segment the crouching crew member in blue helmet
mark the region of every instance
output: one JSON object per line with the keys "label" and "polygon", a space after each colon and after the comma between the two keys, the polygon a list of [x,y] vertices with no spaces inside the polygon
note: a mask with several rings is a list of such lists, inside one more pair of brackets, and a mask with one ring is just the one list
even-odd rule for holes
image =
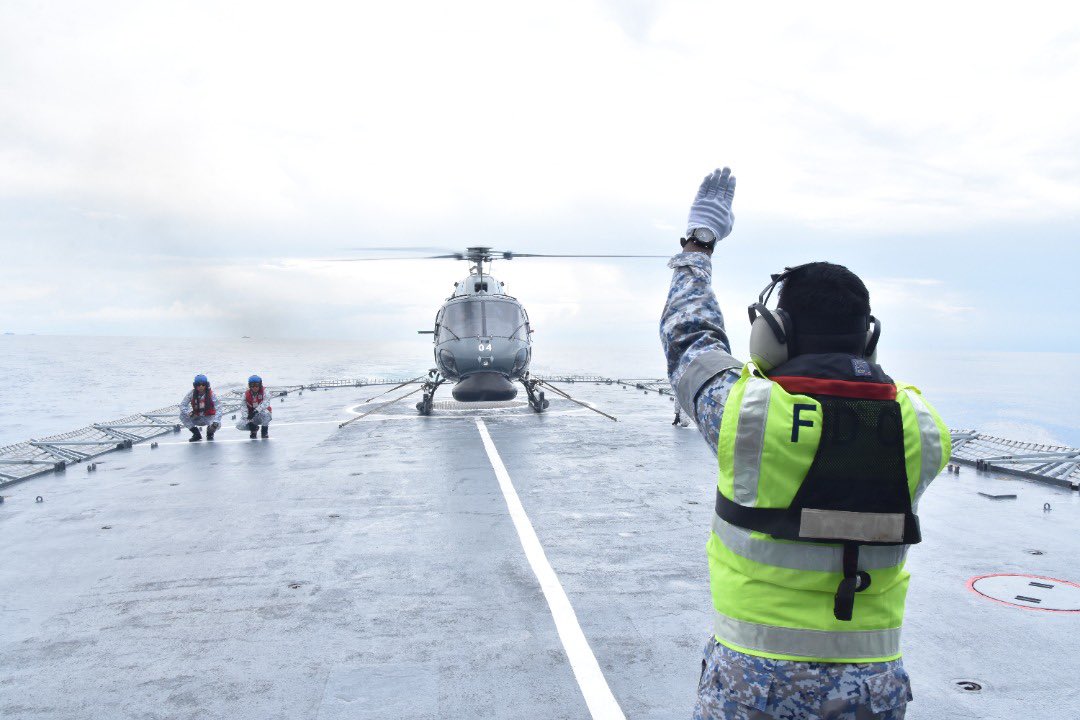
{"label": "crouching crew member in blue helmet", "polygon": [[[668,263],[674,273],[660,328],[670,381],[683,411],[693,417],[719,463],[715,511],[707,547],[714,617],[713,634],[705,648],[694,718],[817,718],[837,720],[900,720],[913,694],[901,660],[900,635],[909,576],[904,567],[908,547],[921,539],[917,513],[919,498],[949,459],[952,442],[943,421],[915,387],[893,381],[875,361],[881,325],[870,313],[869,293],[862,281],[845,267],[825,262],[808,263],[777,273],[751,307],[750,362],[733,358],[721,311],[711,286],[713,246],[732,232],[735,178],[726,167],[705,178],[692,205],[683,250]],[[776,309],[767,307],[771,293],[780,286]]]}
{"label": "crouching crew member in blue helmet", "polygon": [[245,429],[249,431],[251,440],[255,438],[260,425],[262,438],[268,438],[268,426],[271,420],[272,411],[266,389],[260,376],[253,375],[248,378],[248,388],[244,396],[247,417],[238,424],[238,429]]}
{"label": "crouching crew member in blue helmet", "polygon": [[189,391],[179,405],[179,414],[181,423],[192,432],[192,436],[188,442],[196,442],[202,440],[201,427],[207,427],[206,439],[212,442],[215,433],[220,426],[217,399],[206,376],[200,373],[194,378],[192,391]]}

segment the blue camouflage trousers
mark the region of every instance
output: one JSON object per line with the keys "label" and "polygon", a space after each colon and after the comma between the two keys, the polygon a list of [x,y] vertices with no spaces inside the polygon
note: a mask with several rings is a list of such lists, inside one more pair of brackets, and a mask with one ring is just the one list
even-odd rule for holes
{"label": "blue camouflage trousers", "polygon": [[744,654],[730,649],[711,638],[705,648],[702,673],[693,720],[901,720],[912,697],[909,678],[900,661],[852,664],[776,660]]}

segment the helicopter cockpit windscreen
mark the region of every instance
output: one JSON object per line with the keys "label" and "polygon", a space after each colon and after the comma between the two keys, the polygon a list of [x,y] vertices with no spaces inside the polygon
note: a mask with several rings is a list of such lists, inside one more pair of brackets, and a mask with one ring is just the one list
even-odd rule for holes
{"label": "helicopter cockpit windscreen", "polygon": [[486,325],[486,335],[494,337],[515,338],[525,340],[527,334],[525,325],[526,321],[521,308],[517,303],[497,300],[485,300],[484,309]]}
{"label": "helicopter cockpit windscreen", "polygon": [[520,305],[509,301],[486,299],[471,299],[461,302],[457,302],[446,306],[439,321],[440,325],[438,341],[443,342],[449,340],[476,337],[495,337],[527,339],[526,319]]}
{"label": "helicopter cockpit windscreen", "polygon": [[447,305],[444,309],[440,321],[439,341],[484,336],[483,323],[483,314],[480,302],[472,301],[467,301]]}

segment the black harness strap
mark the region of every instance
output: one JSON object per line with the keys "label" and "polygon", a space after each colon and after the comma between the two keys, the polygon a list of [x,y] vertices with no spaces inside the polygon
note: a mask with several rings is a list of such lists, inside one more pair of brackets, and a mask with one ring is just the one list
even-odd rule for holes
{"label": "black harness strap", "polygon": [[[799,537],[800,517],[798,509],[752,508],[735,503],[718,491],[715,507],[716,514],[727,522],[744,528],[766,533],[778,538],[792,540],[806,540]],[[843,577],[838,585],[834,598],[834,616],[840,621],[851,621],[853,614],[855,594],[863,591],[871,585],[871,575],[866,571],[858,569],[859,548],[861,544],[877,544],[843,540],[842,568]],[[905,545],[919,542],[918,517],[910,513],[905,519]],[[880,543],[891,545],[896,543]]]}
{"label": "black harness strap", "polygon": [[844,577],[839,584],[834,599],[834,616],[840,621],[848,621],[852,620],[855,594],[863,591],[871,585],[871,578],[868,572],[858,570],[859,543],[844,543],[843,556],[843,569]]}
{"label": "black harness strap", "polygon": [[718,490],[716,494],[715,511],[717,515],[729,523],[748,529],[766,533],[775,537],[790,540],[799,540],[800,509],[755,508],[742,505],[731,500]]}
{"label": "black harness strap", "polygon": [[[715,513],[724,520],[740,527],[765,533],[777,538],[796,541],[845,543],[850,542],[851,538],[842,537],[826,538],[807,538],[800,534],[802,509],[798,507],[780,508],[759,508],[744,506],[729,499],[718,490],[716,494]],[[900,543],[905,544],[918,544],[922,539],[917,515],[907,511],[904,515],[904,533]],[[875,542],[859,541],[865,545],[894,545],[898,542]]]}

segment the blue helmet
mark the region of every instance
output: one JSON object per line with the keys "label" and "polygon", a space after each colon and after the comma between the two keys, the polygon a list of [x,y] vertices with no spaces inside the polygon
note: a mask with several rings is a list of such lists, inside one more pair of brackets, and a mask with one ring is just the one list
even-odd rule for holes
{"label": "blue helmet", "polygon": [[199,384],[204,384],[209,388],[210,384],[207,377],[203,374],[199,374],[194,377],[193,383],[193,387]]}
{"label": "blue helmet", "polygon": [[248,378],[248,384],[255,383],[262,384],[262,378],[257,375],[253,375]]}

